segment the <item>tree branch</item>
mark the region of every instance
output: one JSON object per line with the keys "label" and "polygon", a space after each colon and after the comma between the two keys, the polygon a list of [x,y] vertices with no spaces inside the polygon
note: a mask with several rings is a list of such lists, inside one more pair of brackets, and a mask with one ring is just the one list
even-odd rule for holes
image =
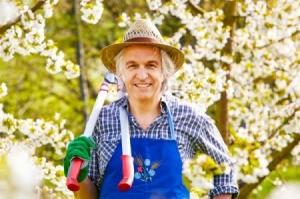
{"label": "tree branch", "polygon": [[[268,168],[270,172],[274,170],[279,163],[287,156],[300,141],[300,134],[294,134],[294,138],[293,142],[289,143],[282,151],[275,152],[272,156],[273,156],[273,160],[269,163]],[[240,189],[240,193],[239,198],[243,198],[243,199],[247,198],[252,191],[254,189],[268,176],[263,176],[265,177],[260,177],[257,183],[252,184],[240,183],[239,185]]]}
{"label": "tree branch", "polygon": [[242,16],[238,15],[234,15],[236,16],[232,16],[236,19],[240,19],[240,18],[244,19],[248,16],[252,16],[250,15]]}
{"label": "tree branch", "polygon": [[276,129],[274,129],[266,140],[262,142],[262,144],[267,143],[265,142],[275,136],[278,131],[285,125],[288,124],[289,121],[295,116],[296,112],[300,110],[300,107],[299,107],[295,109],[293,113],[293,114],[286,118],[285,119]]}
{"label": "tree branch", "polygon": [[[283,41],[284,39],[288,38],[293,37],[300,33],[299,29],[298,31],[294,32],[292,35],[285,37],[282,38],[276,41],[277,44],[278,42],[279,43]],[[260,49],[270,46],[274,44],[276,44],[274,43],[268,43],[270,44],[266,44],[262,46],[259,46],[256,48]]]}
{"label": "tree branch", "polygon": [[189,1],[188,0],[188,4],[191,6],[197,11],[203,14],[207,12],[207,11],[197,5],[196,6],[193,2]]}
{"label": "tree branch", "polygon": [[[1,35],[8,29],[12,26],[18,23],[21,20],[21,16],[23,15],[19,15],[14,21],[10,22],[5,25],[0,27],[0,35]],[[34,12],[40,8],[45,2],[47,0],[40,0],[30,9],[33,13]]]}

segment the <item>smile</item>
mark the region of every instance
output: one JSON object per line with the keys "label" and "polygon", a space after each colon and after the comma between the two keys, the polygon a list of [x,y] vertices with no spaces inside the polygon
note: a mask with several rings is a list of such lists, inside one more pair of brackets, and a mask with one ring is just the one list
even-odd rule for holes
{"label": "smile", "polygon": [[152,85],[151,83],[138,83],[140,84],[135,84],[135,86],[140,88],[144,88],[148,87]]}

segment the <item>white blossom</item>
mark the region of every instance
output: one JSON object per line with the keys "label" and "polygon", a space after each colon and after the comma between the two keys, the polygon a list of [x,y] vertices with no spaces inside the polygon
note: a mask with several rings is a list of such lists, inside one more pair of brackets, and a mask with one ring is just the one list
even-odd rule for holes
{"label": "white blossom", "polygon": [[7,93],[7,87],[5,83],[2,83],[0,87],[0,98],[1,98],[7,95],[8,91]]}
{"label": "white blossom", "polygon": [[121,27],[125,27],[130,25],[131,23],[131,19],[130,21],[131,18],[124,12],[123,12],[120,17],[121,21],[117,24]]}
{"label": "white blossom", "polygon": [[65,65],[66,69],[65,71],[65,75],[68,79],[72,79],[78,77],[80,74],[80,70],[79,65],[76,65],[69,61],[67,61]]}
{"label": "white blossom", "polygon": [[103,5],[102,0],[96,0],[95,3],[91,3],[90,0],[83,0],[85,1],[81,1],[81,9],[80,9],[82,13],[83,14],[81,18],[86,22],[88,23],[95,24],[99,21],[102,15],[103,11]]}
{"label": "white blossom", "polygon": [[16,19],[19,14],[19,11],[17,6],[15,2],[14,1],[6,0],[1,0],[0,3],[0,26],[2,26]]}
{"label": "white blossom", "polygon": [[150,10],[157,10],[162,4],[161,0],[148,0],[146,1]]}
{"label": "white blossom", "polygon": [[190,199],[199,199],[199,198],[198,194],[194,192],[190,192]]}
{"label": "white blossom", "polygon": [[3,133],[12,134],[15,130],[17,125],[17,121],[15,119],[13,115],[4,113],[2,112],[0,115],[0,132]]}
{"label": "white blossom", "polygon": [[289,182],[291,183],[284,183],[273,190],[271,192],[269,196],[268,197],[269,199],[273,199],[290,198],[294,198],[298,196],[299,196],[300,192],[300,184],[298,183],[293,183]]}
{"label": "white blossom", "polygon": [[293,161],[295,165],[300,165],[300,144],[299,144],[292,150],[291,154],[293,155]]}
{"label": "white blossom", "polygon": [[43,8],[44,9],[45,17],[45,18],[49,18],[52,17],[53,13],[52,4],[51,6],[50,0],[46,0],[48,1],[45,1]]}
{"label": "white blossom", "polygon": [[[26,194],[31,193],[30,195],[34,196],[35,191],[35,187],[40,185],[42,178],[42,176],[40,172],[32,161],[30,157],[33,154],[28,154],[29,149],[23,144],[18,144],[12,147],[7,155],[7,161],[11,171],[11,179],[12,183],[16,186],[18,190],[25,193]],[[29,198],[25,194],[24,198]]]}
{"label": "white blossom", "polygon": [[[4,61],[8,61],[12,59],[16,53],[25,56],[31,54],[39,54],[43,56],[47,57],[46,70],[52,74],[57,74],[65,69],[65,75],[67,75],[67,78],[74,78],[78,76],[79,72],[78,67],[70,67],[70,60],[65,60],[63,52],[58,50],[51,39],[47,41],[44,33],[45,29],[45,21],[44,17],[40,14],[35,15],[31,10],[25,10],[21,16],[21,26],[13,26],[5,32],[5,34],[0,39],[0,56]],[[46,3],[53,5],[58,2],[53,0],[52,4],[47,1]]]}

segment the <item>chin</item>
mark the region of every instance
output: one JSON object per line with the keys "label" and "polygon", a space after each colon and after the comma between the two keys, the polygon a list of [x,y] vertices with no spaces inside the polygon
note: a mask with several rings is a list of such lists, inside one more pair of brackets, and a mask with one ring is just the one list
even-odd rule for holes
{"label": "chin", "polygon": [[143,93],[139,93],[134,96],[135,99],[140,101],[147,100],[152,100],[153,98],[153,96],[149,95],[141,94]]}
{"label": "chin", "polygon": [[153,98],[146,96],[140,96],[136,98],[136,99],[140,101],[150,100]]}

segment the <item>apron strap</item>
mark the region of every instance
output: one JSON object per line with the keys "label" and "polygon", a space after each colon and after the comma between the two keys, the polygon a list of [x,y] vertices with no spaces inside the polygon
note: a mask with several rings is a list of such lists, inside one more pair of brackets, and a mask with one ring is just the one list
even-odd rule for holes
{"label": "apron strap", "polygon": [[[130,117],[129,116],[124,108],[125,107],[119,107],[120,112],[120,116],[121,126],[121,133],[123,133],[122,131],[128,131],[128,132],[125,132],[125,134],[129,135],[129,123],[128,125]],[[173,119],[173,117],[169,108],[167,104],[164,105],[166,105],[168,118],[169,130],[171,134],[171,138],[172,140],[176,140],[175,135]],[[122,128],[123,126],[126,128]]]}
{"label": "apron strap", "polygon": [[170,110],[167,104],[166,104],[168,116],[169,130],[170,128],[171,138],[174,140],[176,140],[175,136],[174,127],[173,118]]}
{"label": "apron strap", "polygon": [[122,149],[122,153],[123,155],[127,155],[131,156],[130,136],[129,129],[128,114],[124,108],[125,107],[119,107],[120,120],[121,126],[121,135]]}

